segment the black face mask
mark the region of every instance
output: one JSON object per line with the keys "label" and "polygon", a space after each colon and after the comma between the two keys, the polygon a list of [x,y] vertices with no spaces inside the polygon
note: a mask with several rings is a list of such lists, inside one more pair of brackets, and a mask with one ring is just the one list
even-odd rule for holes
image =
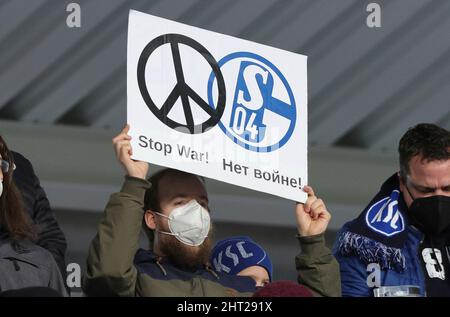
{"label": "black face mask", "polygon": [[409,208],[409,215],[414,223],[423,233],[430,234],[439,234],[441,233],[450,226],[450,197],[438,195],[427,197],[414,199],[413,202]]}

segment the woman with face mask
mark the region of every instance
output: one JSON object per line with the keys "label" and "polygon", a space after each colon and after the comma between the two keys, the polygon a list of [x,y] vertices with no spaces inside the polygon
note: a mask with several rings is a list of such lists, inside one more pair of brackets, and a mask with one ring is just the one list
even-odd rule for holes
{"label": "woman with face mask", "polygon": [[38,232],[24,209],[22,199],[13,180],[15,166],[12,155],[2,137],[0,137],[0,256],[0,296],[19,296],[23,294],[27,296],[49,294],[67,295],[63,280],[53,256],[46,250],[38,246],[34,242],[38,237]]}

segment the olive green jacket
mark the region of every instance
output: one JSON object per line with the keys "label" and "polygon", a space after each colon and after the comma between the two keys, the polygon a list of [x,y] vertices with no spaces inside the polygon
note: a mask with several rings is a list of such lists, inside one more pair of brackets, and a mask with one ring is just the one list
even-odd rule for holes
{"label": "olive green jacket", "polygon": [[[144,180],[127,176],[120,192],[112,194],[106,208],[96,236],[91,243],[88,255],[86,273],[83,277],[82,285],[84,293],[88,296],[215,296],[219,297],[228,296],[251,296],[255,289],[254,281],[248,277],[228,275],[214,272],[209,268],[195,272],[186,272],[177,268],[169,262],[163,263],[152,252],[139,250],[139,239],[144,211],[144,199],[145,191],[150,187],[150,183]],[[298,271],[298,281],[309,288],[315,295],[324,296],[340,296],[340,286],[339,267],[337,262],[325,244],[323,235],[298,238],[302,251],[295,259],[296,267]]]}

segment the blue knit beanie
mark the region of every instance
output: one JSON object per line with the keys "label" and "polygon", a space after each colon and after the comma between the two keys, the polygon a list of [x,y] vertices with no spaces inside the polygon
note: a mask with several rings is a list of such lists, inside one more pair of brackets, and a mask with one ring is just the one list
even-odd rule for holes
{"label": "blue knit beanie", "polygon": [[273,271],[272,264],[267,254],[263,248],[257,244],[250,238],[245,236],[244,236],[239,237],[233,237],[219,241],[212,250],[212,255],[210,261],[217,272],[223,272],[231,275],[235,275],[247,268],[253,266],[260,266],[266,269],[269,275],[270,281],[272,281],[272,275]]}

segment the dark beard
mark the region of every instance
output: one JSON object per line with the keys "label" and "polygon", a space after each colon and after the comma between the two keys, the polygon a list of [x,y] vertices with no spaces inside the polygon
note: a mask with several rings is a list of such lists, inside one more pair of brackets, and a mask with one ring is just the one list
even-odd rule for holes
{"label": "dark beard", "polygon": [[200,246],[189,246],[180,241],[173,236],[161,234],[160,239],[160,251],[176,266],[181,269],[189,271],[194,271],[207,265],[209,261],[212,245],[212,237],[208,236]]}

